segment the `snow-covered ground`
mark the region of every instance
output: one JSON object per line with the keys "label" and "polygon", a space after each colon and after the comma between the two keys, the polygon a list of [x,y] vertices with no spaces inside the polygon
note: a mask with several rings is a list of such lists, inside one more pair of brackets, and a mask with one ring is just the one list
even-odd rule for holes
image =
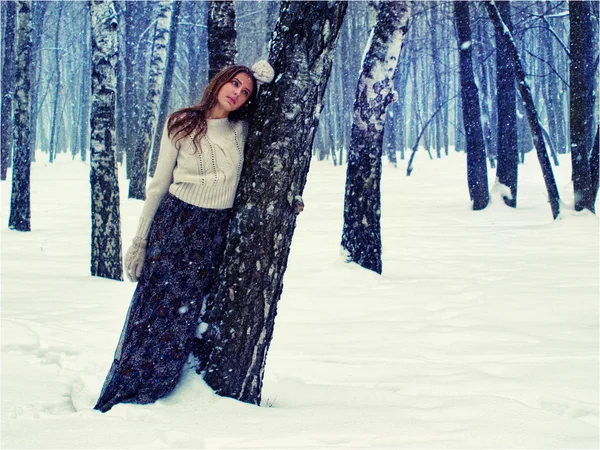
{"label": "snow-covered ground", "polygon": [[[63,156],[50,166],[40,156],[32,168],[32,233],[21,233],[7,230],[11,181],[2,182],[1,201],[2,261],[1,448],[503,448],[599,448],[599,222],[597,216],[565,210],[561,219],[553,222],[539,166],[532,152],[520,170],[518,209],[510,210],[497,197],[484,212],[470,211],[463,154],[430,161],[420,152],[411,177],[405,177],[405,161],[400,168],[384,167],[382,220],[384,255],[382,277],[342,261],[339,253],[345,170],[324,162],[313,161],[304,197],[306,208],[298,220],[265,377],[262,408],[215,396],[197,375],[187,373],[173,395],[151,406],[117,405],[107,415],[91,410],[110,364],[134,285],[89,277],[90,224],[88,166]],[[126,181],[122,178],[122,230],[126,246],[133,235],[142,203],[126,199]],[[572,203],[569,158],[564,156],[555,172],[563,201]]]}

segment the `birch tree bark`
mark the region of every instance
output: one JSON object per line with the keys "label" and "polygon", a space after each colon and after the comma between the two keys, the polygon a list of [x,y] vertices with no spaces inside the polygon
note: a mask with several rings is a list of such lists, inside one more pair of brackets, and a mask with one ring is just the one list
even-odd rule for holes
{"label": "birch tree bark", "polygon": [[169,111],[168,108],[172,91],[172,83],[175,65],[175,61],[176,57],[175,53],[177,44],[178,26],[182,2],[176,0],[173,4],[173,8],[169,36],[170,36],[167,54],[167,61],[164,79],[164,86],[162,90],[157,121],[157,125],[155,129],[152,147],[152,154],[149,171],[149,175],[153,178],[160,152],[160,144],[162,136],[162,132]]}
{"label": "birch tree bark", "polygon": [[556,219],[560,213],[560,199],[544,140],[542,128],[539,119],[533,100],[530,87],[527,82],[524,69],[511,33],[503,21],[494,1],[485,1],[486,6],[491,20],[505,43],[516,78],[518,90],[521,97],[529,124],[537,156],[540,163],[548,195],[548,197],[554,219]]}
{"label": "birch tree bark", "polygon": [[7,169],[10,165],[11,153],[11,139],[13,108],[13,99],[15,80],[15,32],[17,23],[16,16],[16,4],[13,0],[8,2],[2,2],[2,8],[6,10],[5,18],[5,26],[3,38],[4,55],[2,64],[1,85],[2,97],[0,134],[1,160],[0,164],[1,180],[6,180],[7,174]]}
{"label": "birch tree bark", "polygon": [[234,2],[227,0],[214,0],[209,2],[208,29],[208,35],[209,81],[217,73],[224,68],[230,65],[234,64],[236,55],[236,27],[235,29],[236,18]]}
{"label": "birch tree bark", "polygon": [[596,68],[594,61],[594,35],[592,19],[591,2],[581,0],[579,1],[569,1],[570,59],[569,71],[570,79],[570,128],[572,175],[575,197],[575,210],[580,211],[586,208],[594,212],[591,176],[589,162],[589,156],[592,148],[593,136],[595,95],[594,89],[597,85],[597,79],[594,75]]}
{"label": "birch tree bark", "polygon": [[286,267],[296,219],[294,204],[295,197],[302,194],[306,181],[314,138],[323,104],[323,96],[331,69],[332,54],[347,6],[346,2],[291,2],[282,2],[279,19],[272,38],[269,58],[277,75],[274,82],[261,88],[259,105],[250,127],[243,172],[234,207],[223,264],[220,271],[221,281],[216,295],[209,298],[203,325],[208,328],[199,347],[199,354],[205,379],[217,394],[260,405],[262,384],[267,352],[271,341],[278,302],[283,288],[282,280]]}
{"label": "birch tree bark", "polygon": [[157,125],[160,100],[164,82],[164,78],[167,60],[167,51],[169,44],[172,13],[174,4],[172,0],[162,0],[158,8],[158,15],[154,38],[154,42],[150,65],[146,100],[140,124],[139,136],[134,151],[134,160],[130,170],[129,198],[145,200],[149,155],[155,130]]}
{"label": "birch tree bark", "polygon": [[[498,162],[496,174],[498,182],[510,189],[512,198],[503,197],[505,204],[514,208],[517,204],[518,162],[517,129],[516,113],[517,109],[514,71],[511,64],[507,47],[500,33],[496,30],[495,40],[496,44],[496,61],[497,75],[496,79],[498,120],[497,138],[498,146]],[[498,1],[497,6],[502,18],[510,31],[512,32],[512,22],[509,1]]]}
{"label": "birch tree bark", "polygon": [[92,92],[90,157],[91,209],[92,226],[91,237],[91,275],[118,280],[122,280],[122,266],[119,197],[119,190],[115,154],[116,100],[117,28],[117,17],[112,0],[92,0],[90,4],[92,31]]}
{"label": "birch tree bark", "polygon": [[469,191],[473,210],[480,210],[485,208],[489,201],[489,194],[487,176],[487,166],[483,133],[481,122],[481,112],[479,102],[479,92],[474,80],[472,57],[472,44],[469,5],[468,1],[457,1],[453,2],[458,38],[460,77],[463,119],[466,137],[467,171]]}
{"label": "birch tree bark", "polygon": [[17,60],[15,78],[13,137],[13,154],[11,203],[8,227],[18,231],[30,231],[31,212],[30,207],[30,169],[32,146],[31,123],[30,119],[31,101],[31,77],[32,73],[30,69],[32,54],[32,13],[30,1],[22,0],[16,2],[17,20],[17,39],[16,50]]}
{"label": "birch tree bark", "polygon": [[382,147],[387,106],[394,100],[393,82],[403,41],[408,29],[412,3],[408,1],[396,1],[392,2],[380,2],[376,22],[369,40],[370,44],[362,64],[362,70],[357,86],[354,107],[354,115],[348,154],[344,209],[344,220],[341,243],[342,247],[346,252],[346,262],[355,262],[367,269],[380,273],[382,269],[381,254],[381,228],[380,224],[381,208],[380,192]]}

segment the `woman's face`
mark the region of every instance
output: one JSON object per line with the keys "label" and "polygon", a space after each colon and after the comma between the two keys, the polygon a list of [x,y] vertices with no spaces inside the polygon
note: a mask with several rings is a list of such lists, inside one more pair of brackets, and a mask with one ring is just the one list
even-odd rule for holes
{"label": "woman's face", "polygon": [[233,78],[221,87],[217,95],[217,105],[223,112],[227,114],[238,109],[243,106],[250,97],[254,88],[252,78],[247,74],[243,72],[238,72]]}

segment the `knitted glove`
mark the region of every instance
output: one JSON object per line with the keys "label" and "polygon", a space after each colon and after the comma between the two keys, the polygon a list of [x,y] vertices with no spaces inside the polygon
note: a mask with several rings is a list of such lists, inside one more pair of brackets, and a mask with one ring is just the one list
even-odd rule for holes
{"label": "knitted glove", "polygon": [[128,250],[125,257],[125,269],[128,279],[133,282],[137,282],[141,274],[144,263],[145,255],[146,241],[139,237],[135,237],[132,244]]}

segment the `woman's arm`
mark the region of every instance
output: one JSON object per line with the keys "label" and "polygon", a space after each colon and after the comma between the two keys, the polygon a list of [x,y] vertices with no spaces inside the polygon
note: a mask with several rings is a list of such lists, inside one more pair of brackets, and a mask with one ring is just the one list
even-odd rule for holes
{"label": "woman's arm", "polygon": [[140,238],[146,241],[153,220],[156,212],[161,201],[167,192],[173,180],[173,171],[175,167],[177,159],[178,151],[172,143],[168,135],[167,124],[165,124],[162,135],[159,157],[154,176],[147,189],[146,194],[146,198],[136,233],[136,238]]}

